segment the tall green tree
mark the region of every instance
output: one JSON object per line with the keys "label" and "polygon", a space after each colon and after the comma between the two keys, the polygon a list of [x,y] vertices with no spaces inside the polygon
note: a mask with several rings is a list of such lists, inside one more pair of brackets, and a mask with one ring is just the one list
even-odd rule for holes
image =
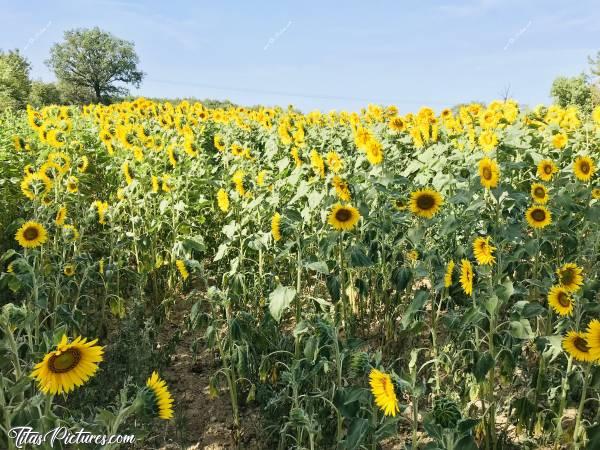
{"label": "tall green tree", "polygon": [[29,78],[30,65],[26,58],[20,54],[18,50],[4,52],[0,50],[0,112],[7,110],[15,110],[25,107],[31,90],[31,82]]}
{"label": "tall green tree", "polygon": [[63,43],[56,43],[51,49],[50,57],[46,62],[49,67],[54,70],[56,76],[59,81],[82,89],[88,89],[92,91],[97,102],[107,102],[110,98],[128,94],[127,85],[139,86],[144,76],[143,72],[138,69],[139,59],[135,51],[133,42],[125,41],[96,27],[92,29],[78,29],[66,31]]}
{"label": "tall green tree", "polygon": [[553,83],[551,89],[551,95],[556,103],[561,107],[574,106],[579,106],[583,112],[590,112],[593,107],[593,92],[591,83],[586,75],[582,73],[578,76],[572,77],[567,77],[561,76],[556,78]]}

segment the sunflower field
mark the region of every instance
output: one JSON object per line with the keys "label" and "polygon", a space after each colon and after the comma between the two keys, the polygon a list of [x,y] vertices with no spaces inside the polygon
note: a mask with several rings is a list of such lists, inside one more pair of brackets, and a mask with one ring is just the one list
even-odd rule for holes
{"label": "sunflower field", "polygon": [[600,449],[600,175],[600,107],[590,115],[556,106],[522,109],[514,100],[465,105],[435,113],[430,107],[403,116],[396,108],[371,105],[359,112],[301,113],[291,108],[245,108],[209,109],[201,104],[157,102],[141,99],[111,105],[53,106],[0,118],[0,448],[17,448],[8,435],[13,427],[28,426],[43,432],[60,425],[106,433],[133,433],[138,437],[136,448],[159,448],[167,441],[193,444],[177,437],[187,415],[176,376],[163,376],[183,335],[191,337],[193,357],[211,360],[210,380],[193,388],[227,400],[233,446],[243,449],[248,409],[257,412],[261,428],[257,448],[300,449]]}

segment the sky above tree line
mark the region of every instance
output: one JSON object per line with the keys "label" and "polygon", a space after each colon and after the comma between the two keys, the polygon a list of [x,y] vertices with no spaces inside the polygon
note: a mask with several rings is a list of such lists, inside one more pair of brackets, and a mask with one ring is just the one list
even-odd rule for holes
{"label": "sky above tree line", "polygon": [[294,105],[305,111],[339,109],[356,110],[368,103],[395,104],[404,112],[414,111],[424,104],[438,109],[468,101],[490,101],[506,94],[527,105],[550,102],[549,91],[553,80],[557,75],[574,76],[588,69],[587,56],[597,53],[600,34],[600,8],[595,1],[516,1],[511,0],[327,2],[307,0],[303,2],[280,1],[230,2],[113,0],[72,2],[57,0],[50,2],[34,0],[28,2],[1,1],[0,46],[4,50],[18,48],[32,63],[32,78],[52,82],[53,74],[44,64],[53,43],[62,41],[64,30],[97,26],[134,43],[146,78],[140,88],[132,90],[132,94],[150,97],[187,97],[227,99],[239,104]]}

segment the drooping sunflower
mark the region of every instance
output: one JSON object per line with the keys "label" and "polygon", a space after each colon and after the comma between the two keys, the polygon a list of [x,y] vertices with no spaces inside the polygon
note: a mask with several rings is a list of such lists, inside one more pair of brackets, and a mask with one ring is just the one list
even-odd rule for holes
{"label": "drooping sunflower", "polygon": [[271,220],[271,233],[275,242],[279,241],[282,237],[281,230],[280,222],[281,224],[281,215],[277,212],[275,212]]}
{"label": "drooping sunflower", "polygon": [[548,192],[546,188],[543,184],[539,183],[533,183],[531,187],[531,195],[533,199],[536,204],[547,204],[549,197]]}
{"label": "drooping sunflower", "polygon": [[398,401],[390,375],[373,368],[369,374],[369,382],[372,394],[375,398],[376,405],[383,411],[385,416],[395,416],[399,411],[399,406]]}
{"label": "drooping sunflower", "polygon": [[537,167],[537,175],[541,180],[545,181],[549,181],[553,178],[554,174],[558,172],[558,169],[554,163],[550,160],[541,160]]}
{"label": "drooping sunflower", "polygon": [[596,169],[594,161],[591,157],[587,156],[579,156],[575,161],[573,165],[573,171],[577,179],[581,181],[586,182],[590,180],[595,173]]}
{"label": "drooping sunflower", "polygon": [[68,192],[71,193],[77,193],[78,191],[78,186],[79,180],[74,176],[72,176],[67,179],[66,186]]}
{"label": "drooping sunflower", "polygon": [[332,179],[332,184],[335,190],[335,192],[338,198],[343,201],[351,201],[351,194],[350,189],[348,183],[339,176],[335,175]]}
{"label": "drooping sunflower", "polygon": [[594,318],[588,325],[586,332],[586,338],[588,345],[590,349],[592,360],[596,361],[600,361],[600,320]]}
{"label": "drooping sunflower", "polygon": [[162,183],[161,184],[161,188],[163,192],[167,192],[168,193],[172,191],[173,187],[173,183],[172,179],[170,175],[166,173],[164,173],[161,178]]}
{"label": "drooping sunflower", "polygon": [[497,248],[490,244],[490,236],[486,237],[477,237],[473,243],[473,249],[474,255],[479,265],[491,265],[495,263],[495,258],[493,255],[493,253]]}
{"label": "drooping sunflower", "polygon": [[16,233],[15,238],[20,245],[25,248],[34,248],[43,245],[47,240],[47,232],[43,225],[34,221],[28,221],[21,226]]}
{"label": "drooping sunflower", "polygon": [[176,267],[184,281],[189,277],[189,271],[188,271],[184,260],[180,259],[176,260]]}
{"label": "drooping sunflower", "polygon": [[161,419],[168,420],[173,418],[173,410],[172,406],[174,401],[169,391],[165,381],[161,379],[155,370],[147,381],[146,385],[151,392],[154,398],[153,412]]}
{"label": "drooping sunflower", "polygon": [[62,233],[64,237],[68,242],[72,242],[76,241],[79,237],[80,235],[77,229],[74,225],[68,224],[64,225],[62,229]]}
{"label": "drooping sunflower", "polygon": [[135,175],[133,171],[130,166],[129,161],[125,161],[122,165],[122,172],[125,179],[127,185],[130,185],[133,181],[135,179]]}
{"label": "drooping sunflower", "polygon": [[589,362],[593,360],[587,340],[587,334],[575,331],[569,331],[563,339],[562,343],[563,349],[569,353],[575,360],[582,362]]}
{"label": "drooping sunflower", "polygon": [[76,269],[74,265],[72,264],[66,264],[63,268],[63,272],[65,276],[72,277],[75,273]]}
{"label": "drooping sunflower", "polygon": [[329,214],[328,219],[329,224],[335,229],[339,231],[353,229],[357,224],[361,216],[358,210],[354,207],[350,205],[343,205],[337,202],[332,208]]}
{"label": "drooping sunflower", "polygon": [[55,218],[55,224],[59,226],[63,225],[67,217],[67,207],[63,205],[59,209]]}
{"label": "drooping sunflower", "polygon": [[559,283],[563,288],[569,292],[574,292],[578,291],[583,283],[582,268],[573,263],[567,263],[562,266],[556,270],[557,275],[559,279]]}
{"label": "drooping sunflower", "polygon": [[98,368],[98,363],[103,360],[103,347],[96,345],[97,339],[89,342],[80,336],[69,344],[67,336],[64,334],[55,351],[50,352],[44,356],[43,360],[35,366],[30,376],[37,380],[39,388],[44,393],[53,395],[67,393],[84,384],[95,374]]}
{"label": "drooping sunflower", "polygon": [[452,277],[455,265],[455,262],[452,260],[450,260],[446,268],[446,271],[444,277],[444,285],[447,289],[448,288],[452,285],[453,281]]}
{"label": "drooping sunflower", "polygon": [[220,189],[217,193],[217,204],[220,210],[224,212],[227,212],[229,208],[229,198],[227,193],[224,189]]}
{"label": "drooping sunflower", "polygon": [[498,183],[499,175],[499,170],[498,166],[495,161],[487,157],[486,157],[479,161],[479,173],[481,185],[485,188],[488,189],[497,187]]}
{"label": "drooping sunflower", "polygon": [[530,206],[526,212],[526,219],[530,226],[537,229],[541,229],[547,226],[552,223],[551,212],[544,206],[540,205]]}
{"label": "drooping sunflower", "polygon": [[568,291],[563,287],[559,285],[557,286],[553,286],[548,293],[548,303],[551,308],[558,314],[562,316],[568,316],[572,314],[574,306],[574,302]]}
{"label": "drooping sunflower", "polygon": [[463,290],[467,295],[471,296],[473,292],[473,270],[472,265],[470,261],[466,259],[461,259],[461,271],[460,282]]}
{"label": "drooping sunflower", "polygon": [[77,165],[78,172],[80,173],[84,173],[86,172],[89,165],[89,160],[87,156],[83,155],[80,159]]}
{"label": "drooping sunflower", "polygon": [[430,189],[425,189],[411,193],[410,204],[410,208],[411,212],[421,217],[430,219],[436,214],[443,203],[443,197],[437,191]]}

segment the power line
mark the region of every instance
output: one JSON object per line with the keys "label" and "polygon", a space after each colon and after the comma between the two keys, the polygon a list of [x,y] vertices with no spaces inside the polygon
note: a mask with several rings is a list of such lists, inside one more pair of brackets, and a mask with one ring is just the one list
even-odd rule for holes
{"label": "power line", "polygon": [[441,102],[443,101],[420,101],[396,99],[391,98],[385,99],[375,97],[371,98],[355,97],[334,95],[322,94],[309,94],[294,92],[280,91],[240,87],[222,86],[203,83],[160,79],[147,79],[146,82],[174,85],[199,87],[209,89],[238,92],[262,94],[265,95],[273,95],[302,98],[315,99],[340,100],[353,101],[367,103],[372,102],[386,104],[395,103],[400,104],[433,105],[450,106],[457,102],[453,101]]}

